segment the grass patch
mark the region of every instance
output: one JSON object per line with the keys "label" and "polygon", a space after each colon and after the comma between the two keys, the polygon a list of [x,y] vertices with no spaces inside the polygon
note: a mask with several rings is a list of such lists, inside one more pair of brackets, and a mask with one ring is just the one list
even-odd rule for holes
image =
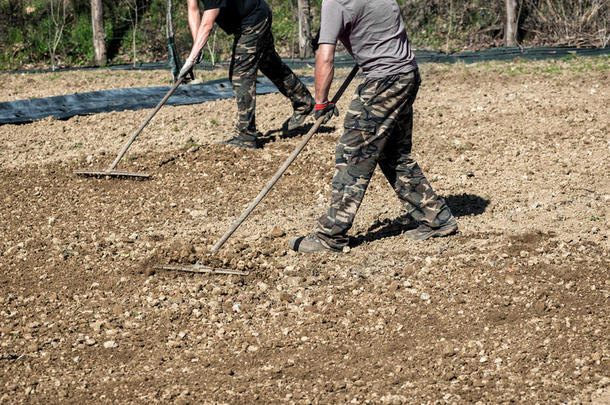
{"label": "grass patch", "polygon": [[186,143],[185,145],[185,149],[198,148],[199,148],[203,145],[195,141],[194,139],[190,138]]}
{"label": "grass patch", "polygon": [[557,75],[574,72],[581,73],[607,71],[610,67],[609,63],[610,59],[610,55],[594,56],[581,56],[571,55],[565,58],[536,60],[528,59],[517,59],[510,61],[497,61],[479,62],[468,65],[462,63],[452,64],[423,64],[423,71],[439,72],[456,71],[456,69],[479,69],[503,75],[511,76],[544,74],[549,75]]}

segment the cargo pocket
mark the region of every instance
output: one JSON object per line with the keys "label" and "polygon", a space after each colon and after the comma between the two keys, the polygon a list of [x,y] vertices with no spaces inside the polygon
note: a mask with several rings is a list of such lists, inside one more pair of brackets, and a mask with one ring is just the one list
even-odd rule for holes
{"label": "cargo pocket", "polygon": [[362,93],[362,85],[358,90],[358,96],[353,99],[348,109],[344,122],[344,128],[348,130],[359,130],[374,133],[376,129],[376,125],[371,114],[371,107],[367,105],[367,100]]}
{"label": "cargo pocket", "polygon": [[375,133],[376,129],[376,123],[370,120],[369,114],[363,114],[362,115],[363,111],[361,111],[357,114],[353,114],[347,113],[345,119],[344,124],[344,128],[348,130],[357,130]]}

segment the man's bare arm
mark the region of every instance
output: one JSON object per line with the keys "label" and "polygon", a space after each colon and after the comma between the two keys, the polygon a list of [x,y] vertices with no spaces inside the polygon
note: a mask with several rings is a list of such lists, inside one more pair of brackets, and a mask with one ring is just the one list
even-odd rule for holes
{"label": "man's bare arm", "polygon": [[188,14],[188,22],[193,41],[195,43],[197,32],[201,22],[201,15],[200,10],[198,4],[198,0],[187,0]]}
{"label": "man's bare arm", "polygon": [[201,19],[201,22],[196,35],[191,52],[189,56],[189,59],[195,60],[197,56],[201,50],[206,44],[215,21],[219,13],[219,9],[211,9],[209,10],[205,10]]}
{"label": "man's bare arm", "polygon": [[334,77],[334,59],[335,45],[323,43],[319,45],[316,56],[314,76],[315,84],[315,102],[318,104],[322,104],[328,101],[328,97],[330,86]]}

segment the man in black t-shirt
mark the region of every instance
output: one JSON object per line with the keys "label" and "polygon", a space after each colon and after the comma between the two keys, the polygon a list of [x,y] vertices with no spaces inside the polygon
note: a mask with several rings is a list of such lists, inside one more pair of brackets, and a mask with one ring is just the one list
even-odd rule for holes
{"label": "man in black t-shirt", "polygon": [[283,95],[290,99],[294,110],[293,114],[283,125],[284,131],[290,131],[301,125],[313,110],[315,102],[307,88],[281,59],[275,50],[271,30],[271,12],[264,0],[203,0],[205,11],[201,14],[197,0],[188,0],[188,20],[194,43],[189,56],[182,69],[181,75],[185,74],[194,66],[197,55],[206,44],[215,21],[226,32],[235,36],[229,78],[232,83],[238,108],[238,119],[234,136],[224,143],[242,147],[257,148],[257,132],[255,123],[256,79],[258,68],[274,83]]}

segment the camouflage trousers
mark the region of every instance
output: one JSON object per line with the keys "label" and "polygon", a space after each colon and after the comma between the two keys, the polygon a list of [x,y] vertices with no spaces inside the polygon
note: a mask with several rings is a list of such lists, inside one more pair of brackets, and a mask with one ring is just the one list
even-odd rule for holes
{"label": "camouflage trousers", "polygon": [[413,105],[421,82],[418,70],[409,73],[365,80],[358,88],[346,115],[344,125],[345,129],[337,144],[335,154],[336,168],[332,183],[331,202],[327,213],[320,218],[316,232],[319,237],[333,247],[340,248],[348,244],[347,231],[351,228],[353,220],[362,201],[373,173],[378,164],[392,187],[410,215],[417,220],[436,227],[451,217],[451,213],[444,200],[436,194],[420,168],[411,155],[412,143]]}
{"label": "camouflage trousers", "polygon": [[255,25],[244,29],[235,35],[229,79],[232,83],[237,104],[238,116],[236,127],[237,133],[248,138],[256,136],[255,112],[256,102],[256,81],[258,69],[273,82],[282,94],[290,99],[295,113],[306,113],[310,111],[315,103],[309,91],[288,66],[282,62],[274,47],[274,42],[271,30],[271,15],[268,18]]}

